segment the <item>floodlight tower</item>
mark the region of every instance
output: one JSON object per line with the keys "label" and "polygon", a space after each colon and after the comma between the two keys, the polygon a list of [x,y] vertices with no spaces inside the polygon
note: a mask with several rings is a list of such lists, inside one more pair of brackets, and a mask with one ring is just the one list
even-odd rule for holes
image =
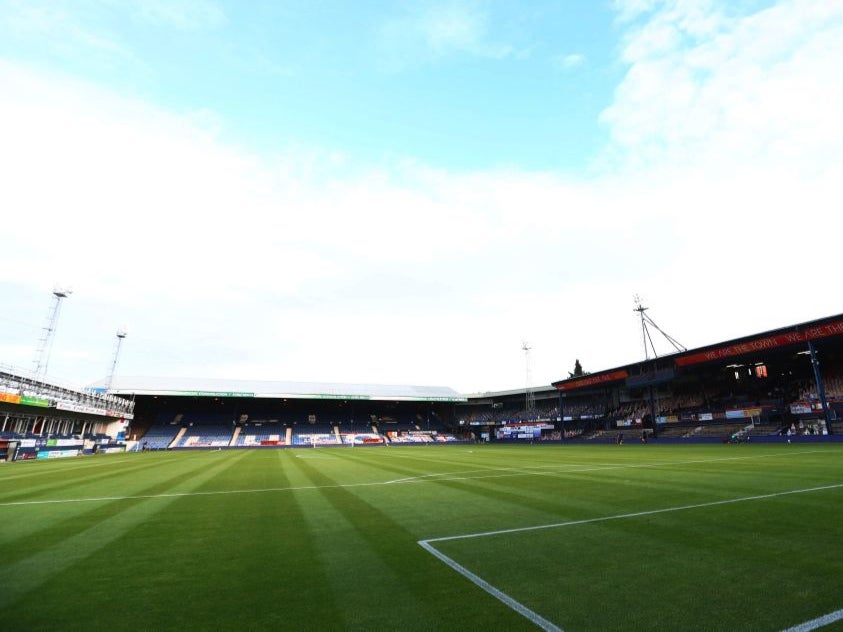
{"label": "floodlight tower", "polygon": [[535,395],[531,388],[531,371],[530,352],[532,348],[526,340],[521,343],[523,344],[521,348],[525,355],[525,412],[529,413],[535,409]]}
{"label": "floodlight tower", "polygon": [[37,380],[46,375],[48,367],[58,319],[61,309],[62,301],[72,293],[72,289],[56,286],[53,291],[53,301],[50,308],[43,331],[42,335],[38,342],[38,346],[34,363],[34,375]]}
{"label": "floodlight tower", "polygon": [[111,388],[119,358],[122,342],[126,338],[128,333],[127,329],[124,327],[117,330],[116,335],[116,342],[111,365],[105,387],[107,393]]}
{"label": "floodlight tower", "polygon": [[634,310],[639,313],[641,323],[643,343],[645,354],[645,361],[650,359],[649,353],[652,349],[654,359],[658,358],[658,354],[654,345],[650,331],[650,327],[654,328],[666,340],[672,345],[677,352],[687,351],[688,350],[675,339],[660,328],[645,312],[649,309],[642,305],[640,297],[636,293],[634,300],[636,306]]}
{"label": "floodlight tower", "polygon": [[[677,352],[688,350],[672,337],[662,330],[646,313],[648,308],[643,306],[640,297],[636,294],[634,297],[636,307],[634,311],[639,313],[642,331],[642,335],[645,354],[645,363],[649,361],[649,351],[652,350],[653,354],[653,362],[651,367],[644,367],[645,371],[652,371],[654,376],[658,368],[657,364],[658,354],[654,345],[650,330],[651,327],[657,331],[666,340],[672,345]],[[656,436],[657,420],[657,410],[653,382],[651,382],[647,388],[652,427],[653,436]]]}

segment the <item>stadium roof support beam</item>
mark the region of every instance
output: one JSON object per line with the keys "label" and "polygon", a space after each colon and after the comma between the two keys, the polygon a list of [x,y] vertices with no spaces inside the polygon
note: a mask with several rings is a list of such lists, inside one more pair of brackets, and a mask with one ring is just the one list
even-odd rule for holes
{"label": "stadium roof support beam", "polygon": [[645,361],[650,359],[649,353],[652,349],[654,359],[659,357],[655,347],[650,331],[650,327],[654,328],[674,348],[676,352],[683,352],[688,350],[674,338],[661,329],[645,312],[649,309],[643,306],[639,297],[636,294],[635,299],[636,306],[634,310],[639,313],[641,322],[643,343],[645,354]]}
{"label": "stadium roof support beam", "polygon": [[824,384],[817,357],[816,349],[812,341],[808,340],[808,348],[819,399],[822,407],[823,417],[826,423],[826,427],[829,434],[832,434],[832,425],[830,421],[829,409]]}

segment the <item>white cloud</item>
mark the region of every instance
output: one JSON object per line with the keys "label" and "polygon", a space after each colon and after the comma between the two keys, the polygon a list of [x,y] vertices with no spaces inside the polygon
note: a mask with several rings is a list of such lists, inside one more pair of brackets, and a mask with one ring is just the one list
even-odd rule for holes
{"label": "white cloud", "polygon": [[139,64],[136,56],[116,37],[107,28],[88,23],[82,19],[73,11],[73,7],[57,2],[44,3],[32,2],[18,2],[14,0],[0,4],[0,35],[10,41],[14,41],[23,38],[38,42],[39,47],[56,55],[71,59],[78,59],[85,55],[93,55],[99,64],[106,65],[116,60]]}
{"label": "white cloud", "polygon": [[[843,2],[786,1],[753,13],[734,15],[726,3],[673,1],[624,3],[621,17],[629,22],[621,58],[630,66],[603,118],[613,139],[605,162],[626,181],[636,180],[648,194],[630,197],[629,212],[636,212],[645,203],[650,212],[662,212],[673,232],[670,245],[675,250],[649,278],[649,285],[668,292],[671,301],[700,316],[684,315],[694,336],[675,335],[688,344],[700,344],[841,311],[827,290],[836,265],[833,249],[822,246],[824,237],[843,230],[843,221],[835,206],[843,185],[843,87],[834,79],[843,60]],[[666,244],[653,239],[640,247],[663,249]]]}
{"label": "white cloud", "polygon": [[[208,112],[175,114],[80,83],[0,62],[0,80],[10,95],[0,103],[3,139],[0,166],[8,183],[0,192],[0,205],[20,219],[6,229],[7,245],[0,254],[0,281],[7,289],[23,282],[31,299],[40,292],[45,301],[32,303],[23,320],[39,322],[55,281],[71,283],[77,290],[64,311],[65,346],[56,348],[55,364],[100,377],[105,360],[84,365],[76,344],[92,344],[105,359],[116,327],[125,321],[133,325],[123,368],[140,372],[222,373],[231,363],[265,369],[286,378],[393,381],[461,383],[456,366],[451,375],[441,374],[440,355],[460,344],[468,358],[489,347],[490,331],[509,308],[486,308],[483,323],[464,316],[465,306],[480,303],[502,278],[516,284],[531,264],[550,267],[556,244],[573,243],[555,226],[561,214],[570,215],[570,225],[600,226],[602,214],[581,212],[581,206],[593,204],[593,193],[550,176],[505,172],[457,176],[409,163],[386,170],[356,167],[340,154],[293,149],[272,158],[258,157],[217,141],[213,130],[223,122]],[[365,342],[407,334],[403,346],[392,341],[376,352]],[[20,343],[20,334],[2,348],[18,363],[29,364],[11,345]],[[183,358],[174,365],[173,348]],[[413,358],[399,367],[401,357]]]}
{"label": "white cloud", "polygon": [[207,0],[136,0],[130,4],[132,16],[137,20],[148,24],[159,25],[184,30],[197,30],[218,28],[228,21],[222,8],[215,2]]}
{"label": "white cloud", "polygon": [[843,61],[843,3],[790,0],[768,9],[740,17],[729,16],[709,3],[663,2],[643,23],[634,25],[624,45],[623,58],[630,65],[626,76],[617,89],[615,101],[603,114],[623,163],[649,168],[654,165],[693,166],[711,172],[731,173],[736,168],[759,171],[768,169],[793,170],[814,174],[830,165],[838,165],[843,154],[843,128],[833,113],[843,107],[843,86],[833,79]]}
{"label": "white cloud", "polygon": [[467,0],[450,0],[414,5],[403,15],[387,19],[380,27],[378,37],[383,54],[382,65],[389,70],[400,70],[405,67],[458,54],[495,59],[510,57],[523,58],[530,54],[527,50],[499,40],[491,31],[489,16],[483,4]]}
{"label": "white cloud", "polygon": [[553,59],[554,64],[559,68],[563,70],[568,70],[583,65],[586,59],[584,55],[579,53],[570,53],[568,54],[558,56]]}
{"label": "white cloud", "polygon": [[[289,147],[273,156],[260,156],[217,139],[227,122],[210,111],[174,113],[81,83],[0,61],[0,174],[0,208],[11,210],[0,258],[0,289],[15,320],[40,325],[53,284],[60,280],[77,288],[63,313],[53,359],[58,376],[94,380],[105,371],[117,325],[131,325],[120,370],[129,373],[360,382],[447,384],[466,391],[518,388],[525,381],[521,340],[532,342],[536,384],[564,377],[577,357],[589,371],[637,360],[643,355],[631,297],[641,292],[656,322],[687,346],[696,346],[841,311],[833,283],[839,267],[832,239],[843,227],[837,207],[843,181],[843,97],[836,78],[843,39],[840,3],[789,2],[746,16],[684,10],[684,3],[649,3],[649,12],[629,17],[623,54],[629,69],[604,117],[613,141],[603,171],[581,182],[555,174],[508,170],[455,174],[407,160],[374,169],[333,148]],[[38,331],[19,326],[0,328],[0,357],[28,367]]]}

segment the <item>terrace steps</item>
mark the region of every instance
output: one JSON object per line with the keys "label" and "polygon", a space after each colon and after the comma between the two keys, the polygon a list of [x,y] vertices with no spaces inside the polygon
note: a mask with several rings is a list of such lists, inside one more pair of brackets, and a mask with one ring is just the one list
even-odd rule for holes
{"label": "terrace steps", "polygon": [[233,433],[231,441],[229,443],[229,447],[236,446],[237,444],[237,440],[240,434],[242,429],[241,426],[236,426],[236,427]]}
{"label": "terrace steps", "polygon": [[170,443],[168,447],[171,449],[178,445],[180,440],[187,431],[187,427],[182,427],[179,431],[175,437]]}

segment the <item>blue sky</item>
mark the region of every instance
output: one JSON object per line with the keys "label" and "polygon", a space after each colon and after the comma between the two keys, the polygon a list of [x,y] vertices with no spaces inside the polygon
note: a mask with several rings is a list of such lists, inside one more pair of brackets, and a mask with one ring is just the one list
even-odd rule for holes
{"label": "blue sky", "polygon": [[582,171],[606,140],[595,114],[607,106],[623,70],[615,58],[618,28],[609,4],[598,2],[416,2],[300,2],[170,3],[74,2],[52,2],[40,11],[32,3],[8,4],[2,54],[83,77],[125,94],[140,97],[179,111],[207,110],[219,118],[222,137],[265,152],[291,144],[347,149],[358,159],[377,162],[406,156],[443,167],[466,170],[504,165]]}
{"label": "blue sky", "polygon": [[50,373],[82,384],[104,376],[118,326],[130,328],[118,374],[447,385],[466,392],[523,387],[526,380],[522,340],[530,341],[532,383],[545,384],[565,376],[578,358],[589,371],[638,360],[643,354],[631,297],[640,293],[660,325],[689,348],[842,311],[832,286],[838,264],[833,248],[818,245],[842,226],[836,206],[843,180],[843,84],[835,79],[843,62],[843,0],[615,0],[603,2],[502,2],[475,0],[408,2],[217,2],[213,0],[0,0],[0,208],[4,209],[5,246],[0,252],[0,363],[30,367],[53,286],[70,285],[75,290],[62,312]]}

